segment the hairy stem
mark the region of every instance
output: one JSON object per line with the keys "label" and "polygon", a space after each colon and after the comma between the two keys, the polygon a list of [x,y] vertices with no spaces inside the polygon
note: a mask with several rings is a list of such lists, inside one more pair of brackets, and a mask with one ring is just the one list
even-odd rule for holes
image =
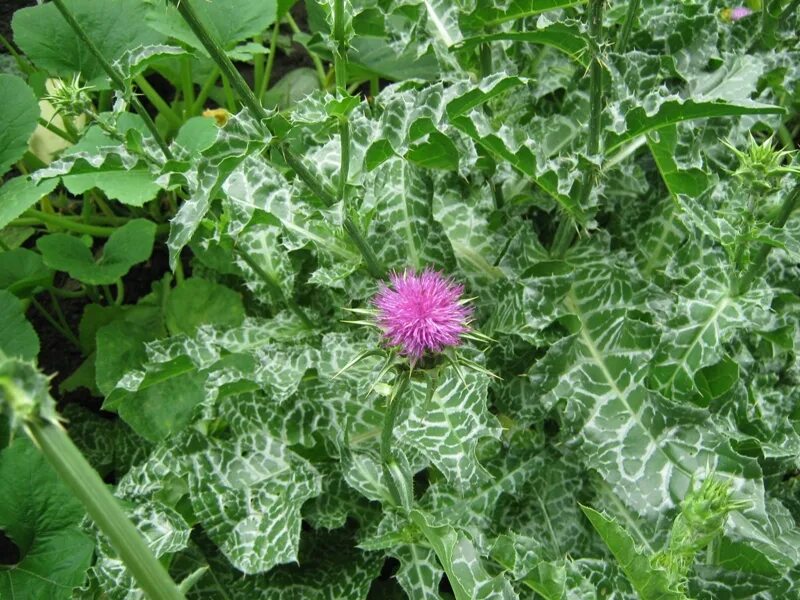
{"label": "hairy stem", "polygon": [[[122,77],[106,59],[67,7],[62,0],[52,0],[57,8],[69,25],[91,53],[97,60],[101,67],[109,77],[116,88],[123,93],[126,91],[126,85]],[[167,144],[158,131],[152,119],[136,96],[132,94],[130,100],[131,104],[142,119],[164,154],[168,158],[173,158]]]}

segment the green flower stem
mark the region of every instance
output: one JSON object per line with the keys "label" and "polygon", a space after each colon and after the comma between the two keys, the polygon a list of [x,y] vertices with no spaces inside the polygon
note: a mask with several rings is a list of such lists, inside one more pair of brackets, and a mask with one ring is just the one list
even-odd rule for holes
{"label": "green flower stem", "polygon": [[[589,11],[589,30],[591,39],[592,59],[590,66],[590,104],[589,129],[587,143],[587,154],[591,157],[596,156],[600,150],[601,118],[603,108],[602,67],[600,57],[600,51],[602,40],[603,12],[604,0],[590,0]],[[576,232],[576,227],[570,215],[564,215],[556,233],[551,253],[555,256],[562,256],[572,243]],[[598,174],[595,166],[590,166],[584,174],[581,187],[581,206],[585,205],[591,193],[594,181]]]}
{"label": "green flower stem", "polygon": [[[321,60],[317,55],[306,48],[307,51],[315,67],[320,83],[323,88],[327,87],[326,83],[327,81],[327,77],[326,72]],[[289,12],[287,13],[285,17],[286,22],[290,27],[293,33],[296,34],[301,33],[301,31]]]}
{"label": "green flower stem", "polygon": [[[233,87],[243,104],[263,123],[270,117],[223,49],[202,23],[192,7],[190,0],[172,0],[179,12],[206,49],[223,74]],[[335,195],[308,170],[299,158],[295,157],[285,145],[281,144],[280,149],[287,163],[304,183],[328,206],[336,202]],[[343,227],[360,251],[369,272],[376,277],[383,277],[384,271],[374,252],[367,243],[365,238],[351,218],[347,215]]]}
{"label": "green flower stem", "polygon": [[88,514],[107,538],[146,595],[153,600],[185,600],[183,596],[162,565],[154,556],[136,528],[128,518],[99,476],[92,468],[66,433],[58,424],[36,421],[26,423],[29,434],[63,481],[83,504]]}
{"label": "green flower stem", "polygon": [[32,73],[36,70],[31,64],[20,55],[11,43],[0,33],[0,45],[4,47],[9,54],[13,56],[19,68],[23,73],[28,74]]}
{"label": "green flower stem", "polygon": [[235,97],[229,81],[227,77],[223,73],[222,78],[222,82],[226,105],[226,109],[231,113],[237,112],[237,106]]}
{"label": "green flower stem", "polygon": [[[66,6],[62,0],[52,0],[57,8],[69,25],[86,46],[89,51],[96,59],[118,90],[123,92],[127,89],[124,80],[102,54]],[[153,121],[142,104],[135,95],[131,95],[130,103],[142,119],[164,154],[168,158],[173,158],[168,146],[158,131]]]}
{"label": "green flower stem", "polygon": [[270,41],[269,52],[263,74],[259,85],[256,86],[258,99],[262,99],[268,88],[273,68],[275,56],[277,49],[277,44],[280,28],[280,21],[276,21],[274,25]]}
{"label": "green flower stem", "polygon": [[633,25],[636,19],[640,4],[640,0],[629,0],[628,7],[625,20],[619,34],[615,47],[615,52],[620,53],[625,53],[627,45]]}
{"label": "green flower stem", "polygon": [[39,117],[38,121],[39,125],[40,125],[49,131],[60,137],[71,144],[77,143],[77,138],[72,135],[68,132],[60,128],[51,122]]}
{"label": "green flower stem", "polygon": [[[762,244],[759,250],[747,271],[742,276],[734,286],[734,295],[739,295],[746,292],[752,283],[759,274],[763,273],[768,255],[773,247],[767,244]],[[797,206],[800,199],[800,183],[786,196],[780,208],[779,213],[773,221],[772,225],[777,228],[782,228],[788,220],[793,211]]]}
{"label": "green flower stem", "polygon": [[410,381],[410,374],[404,373],[399,375],[400,381],[396,383],[389,401],[380,440],[380,451],[385,481],[393,500],[397,506],[404,506],[408,503],[399,489],[392,474],[398,472],[396,460],[392,451],[392,445],[393,433],[398,416],[402,407],[403,394]]}
{"label": "green flower stem", "polygon": [[[34,209],[30,209],[24,212],[24,217],[16,219],[9,224],[9,226],[32,226],[44,224],[52,225],[67,230],[99,237],[107,237],[116,231],[116,227],[109,227],[86,224],[79,221],[74,218],[40,211]],[[107,217],[94,217],[93,220],[102,222],[123,223],[128,220],[116,216],[113,220]],[[169,224],[160,224],[157,228],[157,234],[164,234],[169,232]]]}
{"label": "green flower stem", "polygon": [[137,75],[134,79],[135,83],[142,91],[155,108],[162,114],[169,123],[172,128],[179,129],[182,124],[182,120],[161,96],[149,83],[143,75]]}
{"label": "green flower stem", "polygon": [[264,282],[273,294],[281,300],[303,323],[309,329],[313,329],[314,325],[310,318],[306,315],[302,308],[292,299],[286,296],[279,284],[273,276],[265,271],[247,252],[236,246],[235,251],[242,259]]}
{"label": "green flower stem", "polygon": [[345,197],[345,192],[349,174],[350,158],[350,133],[349,120],[345,117],[341,117],[339,121],[340,147],[340,171],[338,179],[337,192],[337,201],[344,201]]}

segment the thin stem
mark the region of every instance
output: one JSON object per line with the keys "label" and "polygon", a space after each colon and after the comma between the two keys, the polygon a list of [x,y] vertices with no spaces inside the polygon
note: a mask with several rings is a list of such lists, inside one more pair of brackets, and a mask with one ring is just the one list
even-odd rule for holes
{"label": "thin stem", "polygon": [[285,146],[281,146],[282,153],[286,162],[313,193],[328,207],[332,206],[336,201],[334,193],[322,182],[309,171],[303,162],[288,150]]}
{"label": "thin stem", "polygon": [[231,113],[235,113],[237,109],[236,108],[236,101],[229,80],[222,74],[223,92],[224,90],[227,111]]}
{"label": "thin stem", "polygon": [[48,213],[32,209],[28,209],[23,215],[36,219],[40,222],[67,230],[99,237],[109,237],[116,229],[112,227],[105,227],[85,224],[78,221],[71,220],[56,214]]}
{"label": "thin stem", "polygon": [[[387,408],[383,427],[381,431],[380,446],[383,473],[386,486],[395,505],[410,509],[410,494],[406,495],[402,493],[398,483],[405,489],[410,489],[407,485],[411,482],[405,482],[405,475],[399,468],[392,450],[393,433],[396,421],[401,409],[403,394],[410,381],[410,376],[407,372],[399,375],[400,381],[396,383]],[[395,476],[402,478],[400,482],[396,481]]]}
{"label": "thin stem", "polygon": [[7,52],[13,56],[18,66],[23,73],[31,73],[35,70],[30,63],[26,62],[24,58],[17,51],[11,43],[0,33],[0,43],[7,51]]}
{"label": "thin stem", "polygon": [[[600,150],[601,117],[603,108],[602,67],[600,57],[600,51],[602,40],[603,10],[604,0],[590,0],[589,13],[589,28],[591,40],[592,56],[590,67],[590,104],[589,129],[587,143],[587,154],[590,158],[596,156]],[[559,225],[551,252],[555,256],[562,256],[572,243],[577,228],[569,215],[564,215]],[[595,179],[598,175],[595,165],[590,165],[585,172],[582,181],[580,206],[584,206],[590,195]]]}
{"label": "thin stem", "polygon": [[208,97],[209,94],[215,85],[220,76],[220,72],[218,68],[214,67],[211,73],[204,83],[191,108],[190,116],[196,115],[200,110]]}
{"label": "thin stem", "polygon": [[284,293],[277,280],[270,274],[265,271],[253,258],[250,254],[236,246],[235,251],[244,261],[264,282],[270,291],[286,305],[303,323],[309,329],[313,329],[313,323],[298,304],[292,299],[287,297]]}
{"label": "thin stem", "polygon": [[363,236],[360,230],[349,215],[344,220],[343,227],[360,252],[364,260],[367,270],[371,276],[379,279],[385,277],[385,269],[381,262],[371,247]]}
{"label": "thin stem", "polygon": [[52,306],[58,320],[64,329],[68,333],[69,340],[81,347],[78,338],[73,333],[67,321],[59,303],[58,299],[52,291],[53,290],[48,289],[48,294],[50,298]]}
{"label": "thin stem", "polygon": [[137,85],[152,104],[167,120],[174,129],[180,128],[182,121],[181,119],[161,96],[149,83],[143,75],[138,75],[133,79]]}
{"label": "thin stem", "polygon": [[[261,88],[264,72],[264,66],[265,58],[263,53],[256,53],[253,59],[254,81],[254,90],[256,90],[256,95],[260,98],[257,91]],[[260,33],[258,36],[254,36],[252,40],[254,44],[263,44],[263,39]]]}
{"label": "thin stem", "polygon": [[163,566],[153,554],[139,532],[123,511],[104,483],[60,426],[52,423],[44,423],[37,420],[26,424],[28,432],[45,457],[76,498],[81,501],[90,517],[105,535],[139,585],[148,597],[154,600],[184,600],[184,596],[178,589]]}
{"label": "thin stem", "polygon": [[179,12],[190,28],[222,72],[223,78],[227,80],[245,106],[260,120],[266,120],[268,116],[265,110],[232,62],[221,45],[211,34],[207,28],[201,21],[194,9],[191,0],[172,0]]}
{"label": "thin stem", "polygon": [[193,105],[195,100],[194,89],[194,84],[192,78],[192,74],[191,59],[187,56],[181,57],[181,79],[183,99],[183,108],[184,118],[188,118],[187,112]]}
{"label": "thin stem", "polygon": [[615,47],[615,52],[620,53],[625,53],[627,45],[639,8],[640,0],[629,0],[625,21],[619,34]]}
{"label": "thin stem", "polygon": [[[767,257],[773,247],[767,244],[762,244],[756,256],[748,269],[733,287],[734,295],[739,295],[747,291],[752,283],[759,274],[763,273]],[[786,196],[778,214],[771,224],[777,228],[782,228],[788,220],[791,214],[796,207],[800,198],[800,183]]]}
{"label": "thin stem", "polygon": [[341,117],[339,123],[340,145],[340,170],[337,189],[337,200],[343,201],[345,197],[345,191],[349,174],[350,158],[350,133],[349,120],[345,117]]}
{"label": "thin stem", "polygon": [[68,329],[64,329],[60,323],[53,317],[45,307],[34,298],[32,296],[31,301],[32,304],[48,322],[56,330],[66,339],[81,351],[81,347],[79,342],[72,332]]}
{"label": "thin stem", "polygon": [[261,100],[268,89],[270,81],[277,49],[277,44],[280,27],[280,22],[276,21],[274,25],[270,41],[269,52],[267,59],[266,66],[264,70],[260,84],[257,88],[257,98]]}
{"label": "thin stem", "polygon": [[[52,0],[57,8],[69,25],[89,50],[109,77],[116,88],[122,92],[126,92],[126,86],[122,77],[106,59],[82,27],[77,21],[62,0]],[[130,102],[145,124],[166,157],[173,158],[169,148],[157,129],[152,119],[135,94],[131,94]]]}
{"label": "thin stem", "polygon": [[[325,89],[326,85],[327,76],[322,62],[317,55],[304,46],[310,57],[315,67],[321,86]],[[302,33],[301,31],[289,12],[287,12],[285,19],[294,34]]]}
{"label": "thin stem", "polygon": [[[340,98],[346,93],[348,75],[347,54],[348,48],[345,33],[345,13],[344,0],[334,0],[334,15],[333,36],[335,41],[334,60],[334,65],[336,81],[336,96]],[[343,201],[349,172],[350,154],[350,133],[349,122],[346,116],[341,116],[339,122],[340,146],[340,167],[337,190],[337,201]]]}
{"label": "thin stem", "polygon": [[77,143],[77,138],[69,133],[70,132],[65,131],[54,124],[52,122],[39,117],[38,122],[41,126],[70,143],[73,144]]}

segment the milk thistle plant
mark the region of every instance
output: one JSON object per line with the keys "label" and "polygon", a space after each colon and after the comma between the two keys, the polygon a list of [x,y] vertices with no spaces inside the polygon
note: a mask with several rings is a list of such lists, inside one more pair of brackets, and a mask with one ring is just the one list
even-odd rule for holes
{"label": "milk thistle plant", "polygon": [[800,597],[800,50],[800,0],[46,0],[17,10],[0,41],[0,597],[63,600],[251,600],[263,598],[362,600],[792,600]]}

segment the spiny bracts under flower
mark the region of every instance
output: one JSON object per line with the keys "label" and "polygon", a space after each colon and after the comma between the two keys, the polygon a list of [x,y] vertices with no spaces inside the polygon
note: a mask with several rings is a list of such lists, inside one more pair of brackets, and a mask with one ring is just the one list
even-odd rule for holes
{"label": "spiny bracts under flower", "polygon": [[418,274],[408,270],[402,273],[391,273],[390,278],[391,285],[383,284],[373,302],[378,311],[377,321],[389,345],[399,347],[400,353],[410,358],[412,362],[419,361],[427,351],[437,353],[450,346],[460,345],[462,335],[468,331],[468,321],[473,311],[461,298],[464,287],[441,273],[429,268]]}

